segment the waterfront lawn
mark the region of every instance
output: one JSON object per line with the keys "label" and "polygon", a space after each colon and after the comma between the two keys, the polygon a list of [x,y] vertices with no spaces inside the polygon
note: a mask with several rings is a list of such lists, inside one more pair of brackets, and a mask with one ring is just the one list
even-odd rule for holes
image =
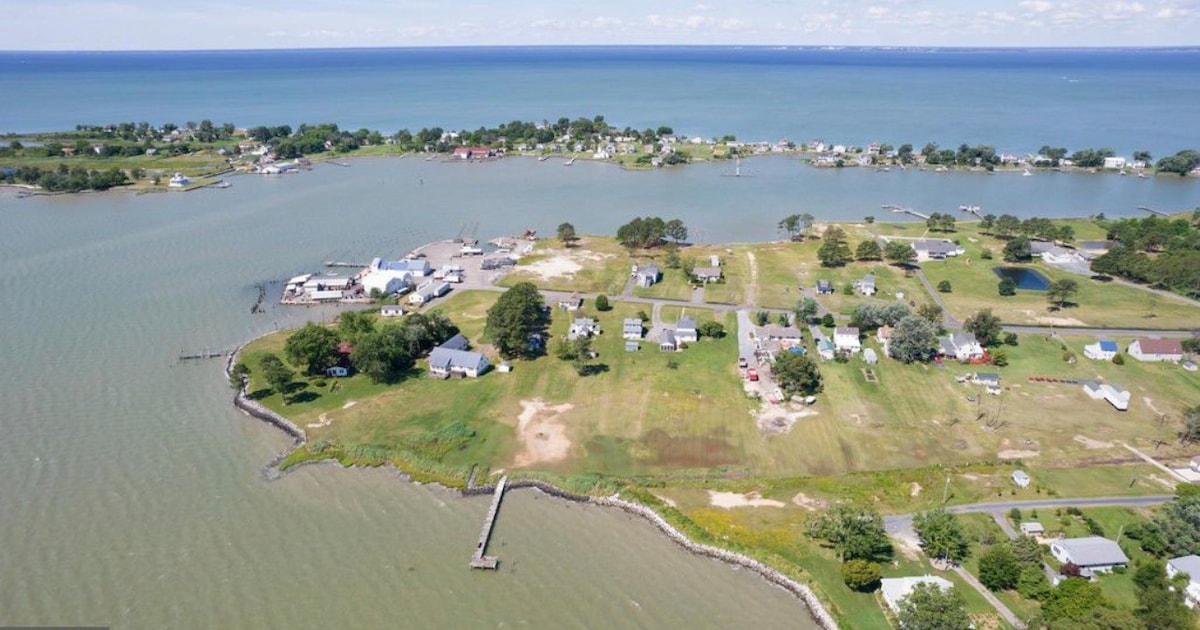
{"label": "waterfront lawn", "polygon": [[[918,278],[902,269],[882,262],[863,262],[849,264],[838,268],[809,268],[807,276],[802,276],[803,287],[814,289],[818,280],[829,280],[834,284],[835,294],[817,296],[818,301],[831,312],[849,315],[857,305],[867,301],[877,300],[890,301],[897,299],[897,293],[902,294],[904,301],[919,304],[929,299]],[[845,287],[869,274],[873,274],[876,279],[877,294],[870,297],[864,296],[855,291],[848,295],[844,291]]]}
{"label": "waterfront lawn", "polygon": [[690,300],[695,289],[693,284],[682,269],[675,269],[665,268],[660,258],[659,266],[661,273],[660,281],[649,287],[635,287],[633,292],[636,297],[657,298],[685,301]]}
{"label": "waterfront lawn", "polygon": [[713,252],[720,256],[723,275],[722,281],[705,285],[704,290],[705,301],[710,303],[733,304],[744,304],[752,295],[754,278],[748,254],[754,246],[746,245],[732,245]]}
{"label": "waterfront lawn", "polygon": [[562,246],[561,242],[547,238],[537,242],[531,254],[522,256],[514,270],[503,277],[498,284],[508,287],[522,281],[531,281],[543,289],[599,294],[621,295],[628,279],[632,262],[629,252],[613,239],[606,237],[589,236],[581,238],[568,248]]}
{"label": "waterfront lawn", "polygon": [[750,252],[755,258],[750,267],[751,283],[755,288],[755,293],[751,296],[755,305],[762,308],[795,309],[800,299],[798,288],[802,287],[810,291],[814,290],[815,280],[808,282],[808,270],[818,267],[816,256],[817,243],[798,243],[781,241],[757,244],[750,247]]}

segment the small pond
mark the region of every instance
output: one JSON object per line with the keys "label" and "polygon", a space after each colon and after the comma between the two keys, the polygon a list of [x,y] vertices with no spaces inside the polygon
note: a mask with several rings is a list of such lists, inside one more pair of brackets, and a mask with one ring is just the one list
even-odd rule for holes
{"label": "small pond", "polygon": [[1114,241],[1101,240],[1103,241],[1080,241],[1079,245],[1082,249],[1089,250],[1108,250],[1116,244]]}
{"label": "small pond", "polygon": [[1017,288],[1022,290],[1041,291],[1047,290],[1050,284],[1050,280],[1045,276],[1036,270],[1024,267],[994,267],[993,272],[1001,278],[1007,278],[1012,280],[1016,284]]}

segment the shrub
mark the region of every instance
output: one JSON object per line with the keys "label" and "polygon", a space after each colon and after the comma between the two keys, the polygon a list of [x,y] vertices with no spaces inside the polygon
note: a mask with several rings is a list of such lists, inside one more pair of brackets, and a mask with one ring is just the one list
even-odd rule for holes
{"label": "shrub", "polygon": [[1021,572],[1017,582],[1016,589],[1021,596],[1026,598],[1040,601],[1049,596],[1051,589],[1049,582],[1044,572],[1038,567],[1027,567]]}
{"label": "shrub", "polygon": [[984,248],[981,254],[981,259],[985,260],[989,260],[993,259],[993,255],[990,249]]}
{"label": "shrub", "polygon": [[836,324],[835,319],[831,313],[826,313],[821,319],[821,325],[828,328],[833,328]]}
{"label": "shrub", "polygon": [[1010,332],[1005,334],[1003,341],[1004,345],[1014,346],[1018,346],[1018,334]]}
{"label": "shrub", "polygon": [[881,576],[880,566],[876,563],[860,559],[852,559],[843,562],[841,569],[844,583],[853,590],[861,592],[871,592],[879,587]]}
{"label": "shrub", "polygon": [[944,293],[952,293],[952,286],[950,280],[943,280],[937,284],[937,291]]}
{"label": "shrub", "polygon": [[1076,356],[1073,352],[1069,351],[1062,352],[1062,360],[1067,363],[1072,363],[1076,360]]}
{"label": "shrub", "polygon": [[1016,285],[1014,281],[1009,278],[1003,278],[998,284],[998,292],[1000,296],[1012,296],[1016,294]]}
{"label": "shrub", "polygon": [[601,294],[596,297],[594,302],[595,306],[598,311],[605,312],[611,310],[611,306],[609,302],[609,298],[605,294]]}
{"label": "shrub", "polygon": [[1015,507],[1010,510],[1009,515],[1010,519],[1017,523],[1021,522],[1022,518],[1022,514],[1020,508]]}
{"label": "shrub", "polygon": [[1116,365],[1124,365],[1125,361],[1123,355],[1118,353],[1113,356],[1112,363]]}

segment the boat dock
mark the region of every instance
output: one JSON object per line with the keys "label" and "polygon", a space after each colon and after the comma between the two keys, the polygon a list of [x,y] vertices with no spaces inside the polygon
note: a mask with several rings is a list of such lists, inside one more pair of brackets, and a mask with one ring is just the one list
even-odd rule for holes
{"label": "boat dock", "polygon": [[469,566],[474,569],[496,569],[498,564],[498,557],[484,555],[489,541],[502,499],[505,488],[507,477],[502,477],[495,488],[492,502],[483,525],[479,540],[470,561]]}
{"label": "boat dock", "polygon": [[204,351],[193,353],[181,353],[178,358],[179,361],[195,360],[217,358],[228,356],[229,352],[223,351],[216,351],[202,350]]}
{"label": "boat dock", "polygon": [[921,213],[911,209],[889,204],[884,204],[881,209],[889,210],[896,213],[908,214],[923,219],[929,219],[929,215]]}
{"label": "boat dock", "polygon": [[365,268],[369,266],[369,264],[330,260],[324,262],[324,266],[328,268]]}
{"label": "boat dock", "polygon": [[961,205],[959,209],[960,211],[974,215],[977,219],[983,220],[983,216],[981,213],[981,209],[979,206],[967,205]]}
{"label": "boat dock", "polygon": [[1142,206],[1140,206],[1136,209],[1150,213],[1156,216],[1163,217],[1168,217],[1171,215],[1168,213],[1151,208]]}

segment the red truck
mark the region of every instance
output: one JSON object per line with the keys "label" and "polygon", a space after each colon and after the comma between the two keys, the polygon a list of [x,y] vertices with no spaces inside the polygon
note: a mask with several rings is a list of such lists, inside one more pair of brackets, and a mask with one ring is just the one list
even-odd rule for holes
{"label": "red truck", "polygon": [[758,371],[754,368],[748,368],[746,374],[748,381],[759,381]]}

